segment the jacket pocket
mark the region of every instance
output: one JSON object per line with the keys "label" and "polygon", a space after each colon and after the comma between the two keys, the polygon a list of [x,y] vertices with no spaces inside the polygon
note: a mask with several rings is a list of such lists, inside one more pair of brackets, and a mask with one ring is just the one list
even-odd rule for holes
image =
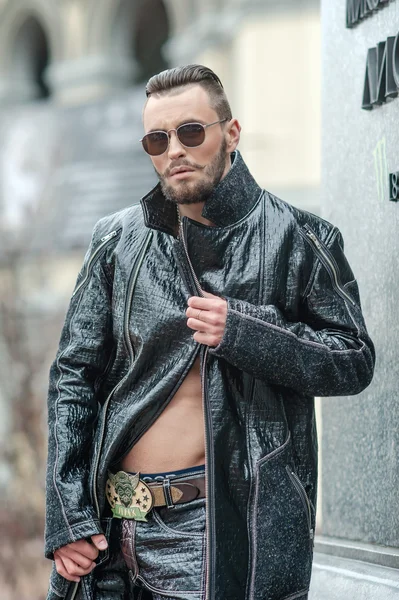
{"label": "jacket pocket", "polygon": [[321,262],[329,274],[333,288],[335,289],[337,293],[345,302],[349,302],[352,306],[356,305],[355,301],[347,292],[341,280],[341,275],[339,267],[333,255],[327,247],[318,237],[308,224],[305,224],[302,229],[299,229],[300,234],[312,248],[314,252]]}
{"label": "jacket pocket", "polygon": [[310,542],[311,507],[308,509],[305,497],[306,491],[288,476],[287,465],[293,464],[291,443],[287,443],[283,450],[258,462],[256,472],[252,528],[251,532],[252,542],[252,571],[248,596],[250,600],[299,597],[306,594],[310,581],[312,561],[312,548]]}
{"label": "jacket pocket", "polygon": [[93,267],[96,261],[99,257],[102,252],[105,252],[106,247],[121,233],[121,229],[113,231],[107,235],[101,238],[99,245],[95,249],[88,258],[82,270],[81,275],[75,289],[72,294],[72,298],[80,292],[87,284],[90,279],[90,275]]}
{"label": "jacket pocket", "polygon": [[286,471],[290,480],[296,491],[302,503],[304,511],[306,516],[311,544],[313,543],[314,534],[313,521],[313,516],[312,512],[311,503],[305,490],[298,476],[292,468],[288,465],[286,465]]}

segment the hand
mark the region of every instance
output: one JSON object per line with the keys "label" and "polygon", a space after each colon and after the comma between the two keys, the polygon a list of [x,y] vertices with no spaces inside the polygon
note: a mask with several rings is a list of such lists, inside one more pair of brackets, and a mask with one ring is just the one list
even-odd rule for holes
{"label": "hand", "polygon": [[85,540],[79,540],[66,545],[58,549],[54,553],[54,558],[57,571],[61,576],[70,581],[79,582],[81,576],[86,575],[92,571],[96,565],[94,561],[97,557],[100,550],[106,549],[108,545],[105,537],[102,533],[91,536],[92,544]]}
{"label": "hand", "polygon": [[187,324],[189,328],[195,330],[193,337],[197,342],[210,346],[215,347],[220,343],[224,333],[227,316],[227,301],[224,299],[204,291],[205,298],[194,296],[190,297],[188,301],[189,308],[185,311],[188,318]]}

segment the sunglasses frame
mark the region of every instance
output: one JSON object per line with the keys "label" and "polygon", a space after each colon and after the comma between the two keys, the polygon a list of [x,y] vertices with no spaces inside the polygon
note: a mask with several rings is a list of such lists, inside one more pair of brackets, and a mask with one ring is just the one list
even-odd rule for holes
{"label": "sunglasses frame", "polygon": [[[203,144],[205,140],[205,135],[203,141],[196,145],[192,146],[188,146],[183,143],[179,137],[178,130],[185,126],[194,125],[199,125],[203,128],[204,132],[207,128],[216,124],[223,123],[229,119],[225,118],[209,124],[204,124],[197,122],[191,122],[182,124],[176,128],[165,131],[166,130],[158,130],[152,131],[143,136],[143,137],[138,141],[142,143],[144,151],[151,156],[160,156],[168,150],[170,143],[171,138],[170,133],[174,131],[179,141],[184,147],[189,148],[194,148],[198,147]],[[146,137],[155,133],[161,133],[166,135],[168,142],[166,147],[164,151],[158,154],[151,154],[146,150],[144,146],[143,141]]]}

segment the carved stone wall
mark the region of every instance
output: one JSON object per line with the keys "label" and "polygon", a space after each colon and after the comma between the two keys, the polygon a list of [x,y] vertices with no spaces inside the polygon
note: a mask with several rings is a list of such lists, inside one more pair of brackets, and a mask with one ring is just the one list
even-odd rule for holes
{"label": "carved stone wall", "polygon": [[360,600],[392,600],[399,597],[399,522],[398,413],[399,335],[398,304],[399,204],[389,199],[389,173],[399,171],[398,142],[399,98],[369,110],[361,110],[368,50],[391,36],[396,36],[399,29],[399,2],[389,2],[351,28],[346,28],[346,9],[360,4],[344,0],[324,0],[322,4],[323,51],[322,56],[323,74],[322,215],[339,227],[345,240],[345,250],[359,285],[365,319],[376,348],[377,363],[373,382],[362,394],[352,397],[322,399],[323,433],[321,447],[323,458],[322,485],[323,509],[322,536],[317,539],[311,600],[338,600],[349,598]]}

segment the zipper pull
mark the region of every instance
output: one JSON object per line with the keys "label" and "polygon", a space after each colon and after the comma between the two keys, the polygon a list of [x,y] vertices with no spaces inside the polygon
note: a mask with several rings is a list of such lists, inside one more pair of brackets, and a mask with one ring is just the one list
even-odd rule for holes
{"label": "zipper pull", "polygon": [[179,238],[181,241],[187,253],[186,239],[185,224],[185,219],[181,217],[179,223]]}
{"label": "zipper pull", "polygon": [[178,240],[182,239],[183,233],[183,229],[181,220],[179,218],[178,231],[177,238]]}
{"label": "zipper pull", "polygon": [[312,241],[316,246],[316,247],[320,249],[321,247],[321,245],[318,239],[314,233],[310,231],[307,231],[306,234]]}
{"label": "zipper pull", "polygon": [[179,209],[177,203],[176,205],[177,220],[178,228],[177,238],[178,240],[181,238],[182,228],[182,221]]}
{"label": "zipper pull", "polygon": [[103,242],[107,241],[112,238],[116,236],[118,231],[114,230],[100,239],[101,242]]}

